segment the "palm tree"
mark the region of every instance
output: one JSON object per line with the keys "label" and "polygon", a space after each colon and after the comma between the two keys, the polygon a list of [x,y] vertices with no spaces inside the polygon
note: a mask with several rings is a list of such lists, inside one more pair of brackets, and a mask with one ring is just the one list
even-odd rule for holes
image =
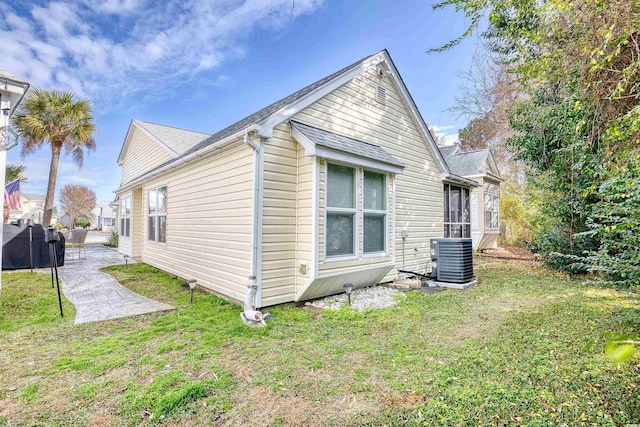
{"label": "palm tree", "polygon": [[63,146],[67,154],[71,154],[75,162],[81,167],[83,163],[84,149],[95,150],[95,142],[93,137],[96,127],[93,121],[91,106],[88,100],[76,99],[72,93],[34,89],[27,96],[18,113],[13,116],[13,125],[22,143],[21,155],[26,156],[47,143],[51,146],[52,154],[42,223],[46,226],[50,225],[52,214],[59,160]]}

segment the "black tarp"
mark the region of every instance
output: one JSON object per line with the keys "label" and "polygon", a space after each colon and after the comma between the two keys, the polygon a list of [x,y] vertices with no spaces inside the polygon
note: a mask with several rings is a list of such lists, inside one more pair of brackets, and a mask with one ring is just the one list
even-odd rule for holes
{"label": "black tarp", "polygon": [[[2,270],[30,269],[29,247],[30,241],[29,228],[26,226],[20,226],[12,224],[4,224],[3,231]],[[43,268],[50,267],[50,245],[44,241],[44,230],[41,225],[37,224],[32,227],[33,268]],[[56,243],[57,258],[58,266],[64,266],[65,240],[61,232],[59,233],[60,241]]]}

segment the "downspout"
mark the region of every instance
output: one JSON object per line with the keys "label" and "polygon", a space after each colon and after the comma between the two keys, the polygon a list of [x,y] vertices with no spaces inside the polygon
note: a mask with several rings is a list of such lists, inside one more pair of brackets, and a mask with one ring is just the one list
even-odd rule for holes
{"label": "downspout", "polygon": [[243,322],[252,327],[265,326],[262,313],[259,311],[255,310],[255,300],[258,289],[258,277],[260,257],[260,234],[261,208],[262,182],[261,175],[263,156],[263,146],[262,141],[257,145],[251,141],[251,133],[249,132],[244,135],[243,142],[253,149],[254,153],[254,164],[253,183],[254,193],[252,199],[252,245],[248,288],[244,303],[244,310],[240,315]]}

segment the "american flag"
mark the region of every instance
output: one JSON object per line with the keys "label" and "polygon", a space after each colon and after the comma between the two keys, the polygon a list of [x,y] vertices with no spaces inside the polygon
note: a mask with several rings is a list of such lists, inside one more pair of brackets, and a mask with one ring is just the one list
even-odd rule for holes
{"label": "american flag", "polygon": [[16,210],[21,209],[20,196],[20,180],[18,179],[10,183],[5,186],[4,200],[5,202],[11,210]]}

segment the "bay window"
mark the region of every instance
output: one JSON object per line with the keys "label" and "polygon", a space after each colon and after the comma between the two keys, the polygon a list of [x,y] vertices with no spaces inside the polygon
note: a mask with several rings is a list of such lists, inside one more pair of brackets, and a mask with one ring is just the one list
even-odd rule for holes
{"label": "bay window", "polygon": [[[326,257],[333,257],[356,256],[358,252],[358,247],[362,247],[362,254],[386,253],[388,222],[387,206],[387,178],[386,174],[358,168],[328,163],[327,167],[326,188]],[[362,220],[362,241],[358,240],[358,224]],[[360,192],[358,182],[362,183]],[[361,194],[361,202],[357,201]]]}
{"label": "bay window", "polygon": [[120,201],[120,226],[119,235],[123,237],[130,237],[131,209],[131,197],[123,197]]}
{"label": "bay window", "polygon": [[444,210],[444,238],[467,238],[471,237],[471,229],[469,203],[469,189],[448,184],[444,184],[443,198]]}
{"label": "bay window", "polygon": [[166,241],[166,232],[167,224],[166,220],[167,206],[167,187],[165,186],[164,186],[148,190],[148,240],[151,241],[165,243]]}

